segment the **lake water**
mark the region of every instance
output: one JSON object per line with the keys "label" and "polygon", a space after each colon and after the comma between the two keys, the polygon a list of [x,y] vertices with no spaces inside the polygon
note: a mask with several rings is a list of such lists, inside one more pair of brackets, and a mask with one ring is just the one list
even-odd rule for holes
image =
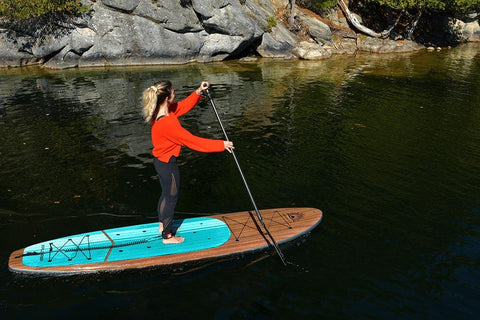
{"label": "lake water", "polygon": [[[3,318],[86,318],[261,319],[474,319],[480,310],[480,45],[468,45],[448,50],[396,55],[374,55],[338,56],[324,61],[266,60],[189,65],[53,71],[34,69],[0,69],[0,233],[1,269],[0,310]],[[211,81],[213,97],[259,208],[306,206],[322,209],[325,217],[304,244],[285,250],[286,258],[297,267],[285,267],[274,253],[263,259],[244,258],[192,270],[143,270],[104,275],[53,278],[16,276],[7,269],[10,252],[40,241],[93,230],[156,221],[155,207],[160,191],[150,153],[149,127],[142,122],[140,111],[141,92],[162,78],[172,80],[178,100],[188,95],[203,79]],[[177,218],[253,209],[232,158],[228,153],[204,154],[184,149],[179,160],[182,179]],[[222,133],[206,99],[182,119],[184,126],[197,135],[221,139]]]}

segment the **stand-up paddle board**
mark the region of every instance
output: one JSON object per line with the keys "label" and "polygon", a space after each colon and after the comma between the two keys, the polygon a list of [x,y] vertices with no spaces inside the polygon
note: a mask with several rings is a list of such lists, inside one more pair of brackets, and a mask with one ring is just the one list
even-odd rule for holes
{"label": "stand-up paddle board", "polygon": [[[195,261],[219,259],[260,250],[267,250],[273,245],[254,212],[246,211],[179,220],[175,220],[174,227],[177,236],[185,237],[185,242],[178,244],[163,244],[161,236],[158,231],[158,222],[97,231],[64,237],[32,245],[12,253],[9,260],[9,270],[22,273],[59,274],[75,274],[177,265]],[[312,208],[283,208],[260,210],[264,223],[278,244],[285,244],[310,233],[322,220],[322,211]]]}

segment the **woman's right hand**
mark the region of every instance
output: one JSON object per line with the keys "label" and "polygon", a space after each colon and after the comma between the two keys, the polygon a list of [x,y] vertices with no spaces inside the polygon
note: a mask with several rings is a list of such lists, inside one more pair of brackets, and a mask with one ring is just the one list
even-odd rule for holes
{"label": "woman's right hand", "polygon": [[232,153],[232,152],[234,148],[233,142],[229,141],[224,141],[224,145],[225,149],[226,150],[231,153]]}

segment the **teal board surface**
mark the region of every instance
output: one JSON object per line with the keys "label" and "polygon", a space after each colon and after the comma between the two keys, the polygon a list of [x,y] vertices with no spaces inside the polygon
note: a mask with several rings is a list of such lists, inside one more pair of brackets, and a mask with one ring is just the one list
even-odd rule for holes
{"label": "teal board surface", "polygon": [[230,230],[224,222],[217,219],[205,217],[200,217],[174,221],[174,229],[178,228],[177,235],[185,238],[185,242],[178,244],[163,244],[162,239],[158,232],[158,223],[144,224],[92,232],[66,237],[40,243],[25,248],[22,261],[24,265],[32,267],[53,267],[129,260],[197,251],[217,247],[225,243],[230,237]]}

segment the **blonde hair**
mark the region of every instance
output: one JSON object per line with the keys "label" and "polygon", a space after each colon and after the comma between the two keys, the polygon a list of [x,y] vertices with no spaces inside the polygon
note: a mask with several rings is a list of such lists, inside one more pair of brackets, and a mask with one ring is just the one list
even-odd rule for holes
{"label": "blonde hair", "polygon": [[161,103],[171,96],[172,83],[167,80],[158,82],[146,89],[143,93],[143,116],[146,122],[153,122],[156,118],[158,114]]}

